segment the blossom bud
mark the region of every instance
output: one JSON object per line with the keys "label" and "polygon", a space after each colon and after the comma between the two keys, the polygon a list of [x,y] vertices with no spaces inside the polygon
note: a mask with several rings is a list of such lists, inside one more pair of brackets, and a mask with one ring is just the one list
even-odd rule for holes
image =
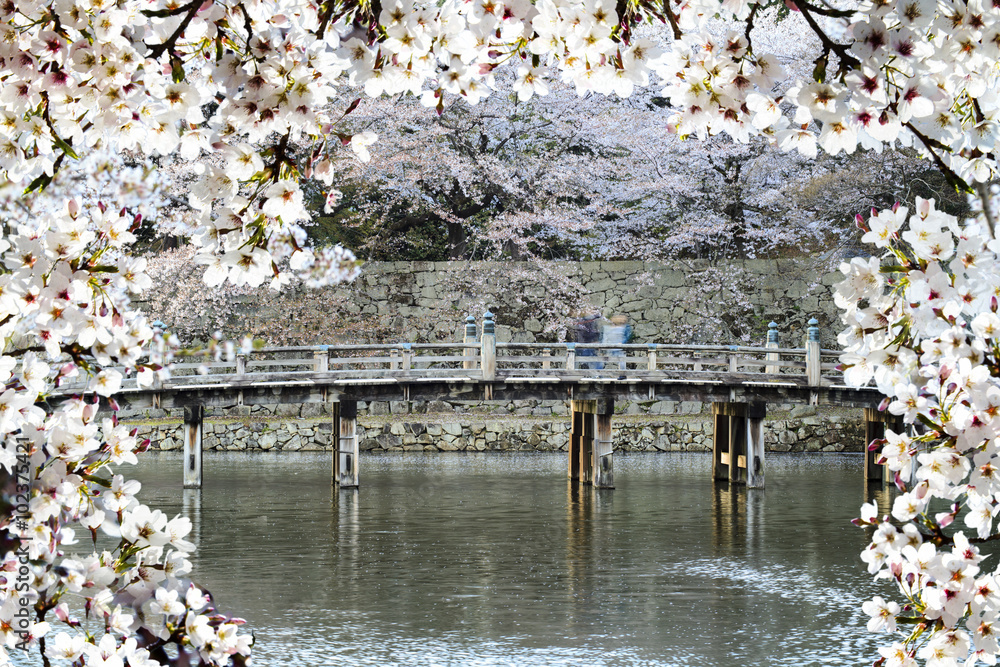
{"label": "blossom bud", "polygon": [[66,205],[67,213],[71,218],[75,219],[79,215],[80,209],[80,205],[79,201],[74,198],[72,198],[67,201]]}
{"label": "blossom bud", "polygon": [[990,307],[992,312],[996,313],[1000,304],[996,295],[991,297]]}
{"label": "blossom bud", "polygon": [[890,397],[885,397],[880,403],[878,407],[878,411],[883,412],[887,410],[891,401]]}
{"label": "blossom bud", "polygon": [[891,208],[894,213],[897,212],[901,204],[898,200],[892,206]]}

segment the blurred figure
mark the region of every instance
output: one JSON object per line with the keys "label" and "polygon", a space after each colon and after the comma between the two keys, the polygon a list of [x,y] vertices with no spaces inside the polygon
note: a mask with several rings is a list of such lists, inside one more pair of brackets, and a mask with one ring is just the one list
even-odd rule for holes
{"label": "blurred figure", "polygon": [[[586,344],[599,343],[601,329],[600,325],[602,317],[599,311],[595,311],[576,318],[573,328],[575,335],[575,342]],[[603,369],[603,362],[597,361],[582,361],[578,367],[585,369]],[[592,357],[597,356],[597,351],[591,348],[577,350],[577,357]]]}
{"label": "blurred figure", "polygon": [[[623,345],[629,343],[632,337],[632,327],[628,324],[628,320],[627,316],[619,314],[611,317],[610,324],[602,328],[601,343],[609,345]],[[621,349],[612,349],[605,351],[609,357],[619,357],[622,359],[618,363],[618,368],[623,371],[626,369],[625,352]],[[618,379],[625,379],[623,376]]]}

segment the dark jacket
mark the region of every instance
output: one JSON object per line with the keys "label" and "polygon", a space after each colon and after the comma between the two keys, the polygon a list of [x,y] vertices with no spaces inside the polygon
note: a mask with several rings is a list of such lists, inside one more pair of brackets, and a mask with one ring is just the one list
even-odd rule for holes
{"label": "dark jacket", "polygon": [[600,330],[599,321],[602,315],[595,314],[576,320],[574,326],[576,342],[581,343],[595,343],[599,341],[600,337]]}

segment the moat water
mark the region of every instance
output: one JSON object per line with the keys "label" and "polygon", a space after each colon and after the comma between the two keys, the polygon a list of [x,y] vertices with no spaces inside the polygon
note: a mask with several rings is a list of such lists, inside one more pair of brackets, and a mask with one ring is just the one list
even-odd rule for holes
{"label": "moat water", "polygon": [[862,480],[860,455],[768,455],[767,489],[759,491],[710,482],[708,454],[615,454],[615,491],[597,491],[568,482],[566,454],[411,454],[362,456],[360,490],[331,490],[329,453],[242,454],[206,452],[203,490],[182,490],[180,457],[173,452],[147,455],[135,475],[143,484],[141,499],[171,516],[183,512],[195,522],[195,579],[213,592],[220,610],[246,618],[257,639],[254,664],[262,667],[346,665],[471,666],[504,665],[697,666],[870,665],[881,639],[866,632],[861,602],[888,589],[874,583],[857,556],[867,543],[866,533],[848,522],[871,497]]}

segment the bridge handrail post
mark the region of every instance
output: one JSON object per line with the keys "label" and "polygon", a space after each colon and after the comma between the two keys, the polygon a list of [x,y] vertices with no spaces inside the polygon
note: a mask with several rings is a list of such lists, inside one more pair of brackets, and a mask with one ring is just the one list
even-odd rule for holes
{"label": "bridge handrail post", "polygon": [[[466,319],[464,342],[466,344],[475,344],[477,341],[477,327],[475,317],[469,314]],[[463,369],[468,370],[476,369],[476,361],[473,359],[463,361]],[[463,351],[463,356],[471,357],[475,357],[475,350],[471,348],[465,348]]]}
{"label": "bridge handrail post", "polygon": [[657,366],[657,353],[656,355],[657,344],[649,344],[647,353],[648,359],[648,371],[655,371]]}
{"label": "bridge handrail post", "polygon": [[[772,349],[780,349],[780,343],[778,327],[776,322],[772,321],[768,325],[767,342],[766,347]],[[776,374],[780,373],[780,367],[777,362],[780,362],[780,352],[768,352],[766,355],[766,361],[776,363],[765,365],[765,374]]]}
{"label": "bridge handrail post", "polygon": [[575,370],[575,360],[576,356],[575,347],[575,343],[567,343],[567,353],[565,365],[566,370]]}
{"label": "bridge handrail post", "polygon": [[316,350],[313,352],[314,360],[314,370],[317,372],[327,372],[329,369],[329,363],[328,348],[324,344],[320,350]]}
{"label": "bridge handrail post", "polygon": [[543,348],[542,353],[543,360],[542,361],[542,369],[546,370],[551,368],[551,363],[549,359],[551,355],[551,348]]}
{"label": "bridge handrail post", "polygon": [[407,371],[411,370],[412,362],[412,343],[402,343],[402,370]]}
{"label": "bridge handrail post", "polygon": [[394,348],[390,352],[389,370],[397,370],[399,367],[399,363],[398,359],[399,355],[399,351]]}
{"label": "bridge handrail post", "polygon": [[738,369],[737,346],[729,346],[730,351],[728,361],[728,368],[730,373],[736,373]]}
{"label": "bridge handrail post", "polygon": [[238,352],[235,358],[236,366],[236,374],[241,376],[246,374],[246,355]]}
{"label": "bridge handrail post", "polygon": [[809,326],[807,336],[805,354],[806,352],[806,366],[807,384],[810,386],[819,386],[821,382],[820,335],[817,318],[813,318],[808,321]]}
{"label": "bridge handrail post", "polygon": [[484,380],[491,381],[495,379],[496,373],[496,347],[495,326],[492,313],[487,311],[484,316],[480,346],[480,356],[481,360],[482,376]]}

